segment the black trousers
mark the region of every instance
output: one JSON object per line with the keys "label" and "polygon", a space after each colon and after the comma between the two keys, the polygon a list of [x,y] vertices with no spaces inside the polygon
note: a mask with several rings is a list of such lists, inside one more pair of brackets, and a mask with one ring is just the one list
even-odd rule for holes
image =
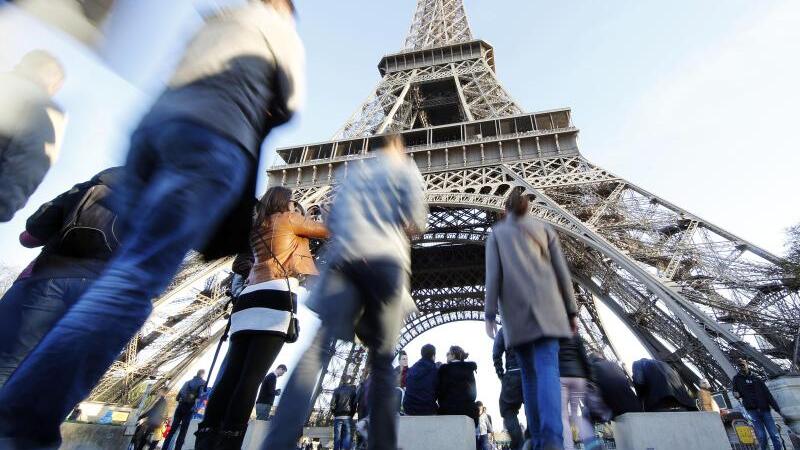
{"label": "black trousers", "polygon": [[212,391],[207,404],[204,419],[198,428],[210,428],[229,431],[240,431],[245,430],[256,400],[257,391],[266,373],[275,360],[284,343],[284,337],[264,334],[237,334],[231,338],[225,367]]}
{"label": "black trousers", "polygon": [[512,442],[511,449],[516,450],[521,448],[523,441],[523,437],[521,427],[517,416],[523,403],[521,372],[518,370],[505,373],[501,382],[501,392],[499,400],[499,407],[501,415]]}

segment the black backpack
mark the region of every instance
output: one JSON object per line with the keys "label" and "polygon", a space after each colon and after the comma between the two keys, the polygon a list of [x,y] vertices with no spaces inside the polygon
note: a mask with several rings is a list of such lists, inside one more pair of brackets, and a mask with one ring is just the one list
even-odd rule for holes
{"label": "black backpack", "polygon": [[78,204],[69,214],[60,232],[57,247],[59,253],[79,258],[92,258],[108,260],[120,244],[118,234],[115,228],[117,221],[117,214],[106,206],[106,202],[112,191],[106,184],[98,184],[89,189]]}

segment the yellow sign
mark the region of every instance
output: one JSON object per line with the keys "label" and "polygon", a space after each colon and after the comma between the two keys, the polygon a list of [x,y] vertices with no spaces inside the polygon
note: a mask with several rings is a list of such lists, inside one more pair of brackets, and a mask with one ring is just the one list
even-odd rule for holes
{"label": "yellow sign", "polygon": [[125,411],[113,411],[112,414],[112,419],[111,417],[112,422],[117,422],[119,423],[126,422],[130,414],[129,412]]}

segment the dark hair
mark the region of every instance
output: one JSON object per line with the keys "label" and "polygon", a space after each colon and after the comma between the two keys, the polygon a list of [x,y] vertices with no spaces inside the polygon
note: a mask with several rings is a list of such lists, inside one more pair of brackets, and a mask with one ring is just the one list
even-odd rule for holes
{"label": "dark hair", "polygon": [[286,365],[282,364],[281,364],[277,366],[276,370],[279,369],[283,369],[284,371],[288,371],[288,369]]}
{"label": "dark hair", "polygon": [[205,369],[201,369],[197,371],[196,376],[201,377],[205,375],[206,371]]}
{"label": "dark hair", "polygon": [[257,222],[260,223],[268,217],[276,213],[286,212],[289,211],[291,200],[292,202],[292,190],[288,188],[280,186],[276,186],[268,189],[256,206],[257,212]]}
{"label": "dark hair", "polygon": [[479,409],[483,407],[483,403],[480,401],[476,401],[475,404]]}
{"label": "dark hair", "polygon": [[455,360],[462,361],[466,360],[468,358],[469,354],[464,351],[460,346],[451,346],[449,350],[449,352],[453,357]]}
{"label": "dark hair", "polygon": [[523,187],[518,186],[512,189],[505,201],[505,209],[507,213],[510,213],[518,217],[525,215],[528,211],[529,205],[529,198],[525,195]]}
{"label": "dark hair", "polygon": [[421,358],[433,361],[435,357],[436,350],[434,346],[431,344],[425,344],[421,349]]}

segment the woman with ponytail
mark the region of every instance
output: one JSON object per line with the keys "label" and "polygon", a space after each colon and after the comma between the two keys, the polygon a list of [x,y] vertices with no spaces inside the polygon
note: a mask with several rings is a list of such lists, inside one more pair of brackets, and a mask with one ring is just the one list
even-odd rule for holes
{"label": "woman with ponytail", "polygon": [[534,448],[563,449],[563,434],[559,372],[559,339],[571,338],[576,330],[576,307],[570,274],[556,234],[551,226],[532,217],[529,213],[529,200],[522,187],[517,187],[511,191],[505,205],[506,217],[495,225],[486,243],[485,313],[487,334],[493,339],[497,329],[497,314],[502,318],[506,348],[515,349],[522,374],[525,411]]}

